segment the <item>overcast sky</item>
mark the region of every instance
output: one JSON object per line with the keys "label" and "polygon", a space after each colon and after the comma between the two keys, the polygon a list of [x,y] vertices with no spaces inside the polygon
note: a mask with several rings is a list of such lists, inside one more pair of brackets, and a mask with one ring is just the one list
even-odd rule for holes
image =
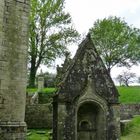
{"label": "overcast sky", "polygon": [[[66,0],[65,7],[67,12],[69,12],[72,18],[74,26],[78,31],[78,32],[82,34],[86,34],[91,27],[93,26],[94,22],[98,19],[102,19],[109,16],[116,16],[124,18],[125,21],[130,25],[132,25],[138,28],[140,28],[140,15],[139,17],[140,11],[140,0]],[[112,71],[112,77],[116,77],[122,70],[122,68],[114,68]],[[140,67],[135,67],[130,71],[132,71],[138,75],[140,76]],[[77,46],[69,46],[69,49],[72,53],[74,55],[77,49]],[[61,60],[56,60],[59,61]]]}
{"label": "overcast sky", "polygon": [[[76,29],[77,29],[79,33],[83,34],[87,33],[90,28],[93,27],[94,22],[98,19],[102,19],[106,17],[112,16],[116,16],[124,18],[124,19],[129,25],[133,25],[135,27],[140,28],[140,0],[66,0],[66,11],[68,11],[69,12],[71,16]],[[112,77],[116,77],[116,75],[120,74],[122,70],[125,70],[125,68],[114,68],[112,71]],[[131,71],[135,73],[139,76],[140,76],[140,66],[134,66]],[[76,52],[77,47],[75,46],[70,46],[69,49],[73,54]]]}
{"label": "overcast sky", "polygon": [[88,31],[90,27],[92,27],[94,22],[98,19],[101,19],[107,17],[111,15],[115,16],[124,17],[127,22],[136,26],[136,27],[140,27],[140,20],[139,16],[140,12],[140,0],[66,0],[66,9],[71,15],[76,28],[80,33],[83,33]]}

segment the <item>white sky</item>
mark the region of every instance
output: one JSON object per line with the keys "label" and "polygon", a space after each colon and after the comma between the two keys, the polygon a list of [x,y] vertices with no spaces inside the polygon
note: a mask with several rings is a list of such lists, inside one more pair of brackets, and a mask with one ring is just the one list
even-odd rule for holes
{"label": "white sky", "polygon": [[111,15],[115,16],[124,17],[128,23],[140,27],[140,19],[138,15],[139,15],[140,9],[140,0],[66,0],[66,9],[71,15],[76,28],[80,33],[87,32],[89,28],[93,26],[93,24],[97,19],[101,19],[107,17]]}
{"label": "white sky", "polygon": [[[126,22],[130,25],[134,25],[135,27],[140,28],[140,16],[139,18],[140,10],[140,0],[66,0],[66,11],[68,11],[72,17],[72,19],[76,29],[77,29],[79,33],[84,34],[88,32],[89,28],[93,27],[94,22],[98,19],[102,19],[109,16],[116,16],[124,18]],[[72,47],[71,52],[75,52],[75,48],[74,50]]]}
{"label": "white sky", "polygon": [[[77,29],[79,33],[84,34],[86,34],[91,27],[92,27],[94,22],[98,19],[102,19],[109,16],[116,16],[124,18],[125,21],[130,25],[132,25],[138,28],[140,28],[140,0],[66,0],[66,6],[65,4],[66,11],[70,13],[71,16],[76,29]],[[112,71],[112,77],[116,77],[116,75],[120,74],[120,73],[122,69],[120,68],[114,68]],[[131,72],[132,71],[138,75],[140,76],[140,66],[138,67],[139,66],[132,68]],[[68,46],[69,49],[72,53],[74,55],[76,51],[77,47],[78,46]],[[57,60],[58,64],[60,60]]]}

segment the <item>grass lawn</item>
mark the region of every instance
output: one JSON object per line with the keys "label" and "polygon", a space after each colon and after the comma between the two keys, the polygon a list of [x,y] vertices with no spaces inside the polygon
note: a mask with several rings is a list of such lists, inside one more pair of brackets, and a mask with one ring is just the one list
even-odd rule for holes
{"label": "grass lawn", "polygon": [[50,131],[48,130],[44,130],[46,129],[41,130],[37,129],[38,130],[33,129],[29,129],[31,130],[28,130],[27,136],[27,140],[51,140],[49,134]]}
{"label": "grass lawn", "polygon": [[[49,94],[50,92],[50,94],[55,92],[57,90],[54,88],[44,88],[43,91],[43,93]],[[37,91],[37,88],[27,88],[27,92],[29,93],[33,93]]]}
{"label": "grass lawn", "polygon": [[[119,92],[120,96],[119,99],[121,104],[122,103],[128,104],[133,103],[140,103],[140,86],[136,86],[124,87],[120,87],[118,86],[117,88]],[[44,87],[43,92],[47,94],[51,94],[55,92],[57,90],[54,88],[45,88]],[[37,88],[28,88],[27,91],[29,93],[33,93],[37,91]]]}
{"label": "grass lawn", "polygon": [[118,90],[120,95],[120,99],[119,97],[121,103],[125,103],[125,104],[129,103],[127,104],[136,103],[140,103],[140,86],[132,86],[128,87],[117,87]]}
{"label": "grass lawn", "polygon": [[138,117],[133,118],[132,123],[131,121],[129,126],[131,127],[127,127],[129,128],[125,131],[127,131],[126,135],[121,137],[121,140],[140,140],[140,116],[136,116]]}

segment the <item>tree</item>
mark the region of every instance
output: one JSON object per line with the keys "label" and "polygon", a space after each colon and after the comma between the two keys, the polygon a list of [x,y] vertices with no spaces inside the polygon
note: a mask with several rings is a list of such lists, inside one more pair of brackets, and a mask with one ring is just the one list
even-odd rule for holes
{"label": "tree", "polygon": [[56,74],[46,72],[45,74],[44,72],[44,81],[45,87],[55,87],[55,84]]}
{"label": "tree", "polygon": [[136,78],[136,74],[135,73],[127,72],[129,71],[126,71],[122,72],[122,74],[120,74],[116,77],[116,81],[117,79],[120,84],[120,86],[123,84],[128,87],[130,83],[133,83],[134,82],[134,78]]}
{"label": "tree", "polygon": [[119,83],[120,86],[122,86],[123,82],[123,78],[121,74],[119,74],[116,78],[116,79]]}
{"label": "tree", "polygon": [[115,66],[126,66],[130,67],[133,64],[137,64],[140,59],[140,44],[139,46],[140,40],[140,30],[138,29],[128,25],[125,21],[120,18],[110,16],[112,17],[106,18],[105,18],[102,20],[97,20],[94,25],[94,27],[90,29],[91,36],[94,43],[97,49],[97,50],[101,57],[109,73],[110,73],[112,68]]}
{"label": "tree", "polygon": [[138,77],[137,82],[140,83],[140,77]]}
{"label": "tree", "polygon": [[30,18],[29,39],[29,46],[28,50],[29,58],[29,85],[30,87],[34,87],[36,73],[38,69],[41,64],[45,64],[47,66],[58,57],[60,57],[64,54],[67,49],[66,46],[71,43],[72,43],[77,40],[79,35],[77,31],[73,28],[71,21],[71,18],[69,14],[64,12],[64,0],[31,0],[31,13]]}

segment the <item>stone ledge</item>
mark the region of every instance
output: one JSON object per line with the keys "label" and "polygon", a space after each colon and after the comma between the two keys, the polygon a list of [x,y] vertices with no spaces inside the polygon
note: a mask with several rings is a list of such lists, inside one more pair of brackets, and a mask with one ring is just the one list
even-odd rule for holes
{"label": "stone ledge", "polygon": [[0,122],[0,127],[5,126],[3,127],[8,126],[14,127],[15,125],[15,127],[19,126],[17,127],[21,126],[26,127],[26,123],[24,122],[10,122],[6,121],[8,122]]}
{"label": "stone ledge", "polygon": [[121,135],[122,134],[123,135],[130,122],[133,120],[129,119],[127,120],[120,120]]}
{"label": "stone ledge", "polygon": [[0,140],[26,140],[26,135],[27,127],[25,122],[0,122]]}

